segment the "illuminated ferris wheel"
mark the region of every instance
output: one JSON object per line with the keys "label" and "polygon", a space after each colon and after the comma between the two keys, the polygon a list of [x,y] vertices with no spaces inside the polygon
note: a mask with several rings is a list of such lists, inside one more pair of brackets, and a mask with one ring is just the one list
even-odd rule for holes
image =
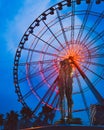
{"label": "illuminated ferris wheel", "polygon": [[99,0],[64,0],[56,4],[45,11],[37,18],[33,22],[26,31],[23,36],[19,44],[15,55],[14,64],[14,79],[15,89],[18,96],[18,100],[26,107],[28,107],[32,110],[34,115],[37,115],[38,112],[41,111],[42,106],[45,104],[52,108],[58,113],[60,112],[59,105],[60,101],[58,87],[59,65],[60,61],[70,57],[73,63],[73,91],[72,96],[74,104],[73,107],[73,116],[80,117],[84,118],[81,120],[89,121],[89,109],[91,104],[97,104],[104,105],[104,44],[104,2]]}

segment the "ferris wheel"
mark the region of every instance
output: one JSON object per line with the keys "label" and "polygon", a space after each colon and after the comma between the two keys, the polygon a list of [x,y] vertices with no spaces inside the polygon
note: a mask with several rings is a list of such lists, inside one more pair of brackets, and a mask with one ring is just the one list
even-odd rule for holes
{"label": "ferris wheel", "polygon": [[56,4],[45,11],[38,17],[36,18],[26,31],[23,36],[19,44],[15,55],[13,72],[14,78],[15,89],[18,96],[18,100],[24,105],[22,106],[28,107],[32,110],[35,115],[39,112],[44,104],[46,104],[52,108],[58,113],[60,112],[59,105],[60,101],[58,87],[59,65],[60,61],[70,57],[73,62],[73,91],[72,96],[74,104],[73,107],[73,116],[82,117],[84,121],[89,121],[89,109],[91,104],[97,104],[104,105],[104,7],[104,2],[100,0],[64,0]]}

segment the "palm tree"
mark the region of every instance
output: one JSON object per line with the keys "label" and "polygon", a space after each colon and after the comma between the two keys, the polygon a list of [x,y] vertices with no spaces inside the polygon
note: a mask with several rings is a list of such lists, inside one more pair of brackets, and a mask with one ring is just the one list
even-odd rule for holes
{"label": "palm tree", "polygon": [[11,113],[7,113],[6,118],[5,130],[17,130],[18,120],[18,115],[16,111],[15,113],[12,109],[12,111],[9,112]]}
{"label": "palm tree", "polygon": [[1,130],[2,130],[3,124],[3,114],[0,114],[0,124]]}
{"label": "palm tree", "polygon": [[21,127],[23,128],[30,127],[31,126],[32,112],[28,107],[23,107],[20,112],[22,117],[21,118],[21,123],[22,121]]}

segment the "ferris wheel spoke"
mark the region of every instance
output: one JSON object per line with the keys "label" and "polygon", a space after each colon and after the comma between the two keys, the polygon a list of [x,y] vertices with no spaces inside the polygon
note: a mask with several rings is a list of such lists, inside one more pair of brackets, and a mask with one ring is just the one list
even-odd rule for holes
{"label": "ferris wheel spoke", "polygon": [[51,59],[53,60],[47,60],[35,61],[26,62],[22,62],[17,65],[21,66],[25,66],[26,64],[31,65],[44,64],[51,63],[57,60],[55,59]]}
{"label": "ferris wheel spoke", "polygon": [[[35,88],[35,92],[36,91],[41,87],[42,87],[42,86],[44,82],[44,81],[48,81],[54,77],[55,75],[56,77],[56,70],[54,71],[48,75],[44,80],[43,78],[43,82],[42,80]],[[41,84],[42,84],[42,85],[41,86]]]}
{"label": "ferris wheel spoke", "polygon": [[100,75],[99,75],[87,67],[86,66],[82,66],[85,68],[90,72],[92,73],[101,79],[103,79],[104,81],[104,78]]}
{"label": "ferris wheel spoke", "polygon": [[[34,110],[33,110],[33,114],[35,114],[38,109],[39,109],[40,106],[42,103],[45,100],[48,95],[53,88],[56,81],[56,80],[53,83],[50,88],[48,88],[47,92],[45,94],[43,97],[40,101]],[[57,79],[57,78],[56,78]]]}
{"label": "ferris wheel spoke", "polygon": [[89,51],[93,53],[94,54],[95,53],[104,47],[104,43],[102,43],[102,44],[89,49]]}
{"label": "ferris wheel spoke", "polygon": [[40,106],[41,106],[43,101],[44,101],[48,94],[51,90],[51,88],[54,86],[51,86],[43,97],[40,101],[36,107],[33,111],[32,113],[35,114],[38,110]]}
{"label": "ferris wheel spoke", "polygon": [[34,73],[30,74],[26,74],[26,77],[24,77],[18,80],[19,83],[21,83],[27,80],[27,78],[30,79],[30,78],[34,78],[34,77],[39,75],[41,73],[50,72],[48,71],[53,70],[53,65],[50,66],[39,71],[37,71]]}
{"label": "ferris wheel spoke", "polygon": [[[88,4],[88,6],[84,16],[83,21],[80,28],[78,33],[77,40],[75,41],[79,42],[82,36],[87,22],[89,15],[89,13],[92,7],[93,2],[90,3],[92,4]],[[81,44],[80,42],[79,44]]]}
{"label": "ferris wheel spoke", "polygon": [[89,114],[88,107],[85,97],[84,92],[82,88],[81,83],[77,74],[75,72],[77,82],[79,87],[80,91],[83,101],[85,108],[87,108],[87,112],[86,110],[87,114],[88,118],[89,118]]}
{"label": "ferris wheel spoke", "polygon": [[54,108],[58,108],[59,104],[59,95],[56,95],[56,98],[54,98],[55,100],[53,104],[52,104]]}
{"label": "ferris wheel spoke", "polygon": [[44,83],[46,80],[47,78],[48,81],[55,76],[56,76],[56,71],[53,72],[46,77],[46,79],[44,79],[41,81],[34,87],[23,96],[23,100],[24,99],[31,95],[33,90],[34,91],[36,92],[39,88],[43,87]]}
{"label": "ferris wheel spoke", "polygon": [[[104,58],[104,54],[103,53],[101,54],[96,54],[90,55],[91,60],[92,59],[103,58]],[[89,56],[87,56],[85,57],[89,59]],[[82,61],[81,60],[81,62],[82,62]]]}
{"label": "ferris wheel spoke", "polygon": [[85,109],[74,110],[72,111],[73,113],[78,112],[80,112],[88,110],[88,108],[83,108]]}
{"label": "ferris wheel spoke", "polygon": [[104,54],[94,54],[96,55],[91,55],[91,59],[98,58],[104,58]]}
{"label": "ferris wheel spoke", "polygon": [[41,41],[54,49],[59,52],[60,50],[50,44],[46,41],[45,41],[36,35],[34,34],[32,34],[33,36],[37,38]]}
{"label": "ferris wheel spoke", "polygon": [[60,17],[59,11],[56,9],[57,16],[59,20],[59,22],[61,29],[65,42],[66,46],[68,46],[68,42],[65,32],[64,27],[62,21]]}
{"label": "ferris wheel spoke", "polygon": [[87,41],[95,30],[96,30],[97,27],[103,19],[102,15],[103,17],[104,13],[104,10],[99,16],[95,22],[94,23],[94,24],[84,38],[83,37],[82,43],[86,43]]}
{"label": "ferris wheel spoke", "polygon": [[38,50],[36,50],[28,48],[23,48],[24,50],[31,51],[37,53],[48,55],[56,57],[60,57],[56,54],[51,53]]}
{"label": "ferris wheel spoke", "polygon": [[57,107],[59,103],[59,97],[58,93],[55,93],[54,99],[53,100],[51,104],[51,106],[54,106],[54,108],[58,108]]}
{"label": "ferris wheel spoke", "polygon": [[45,25],[53,36],[63,49],[64,49],[64,47],[60,41],[58,39],[53,32],[45,22],[46,21],[42,20]]}
{"label": "ferris wheel spoke", "polygon": [[97,67],[98,65],[100,67],[104,67],[104,65],[99,63],[94,62],[90,61],[92,62],[88,61],[85,61],[81,63],[87,63],[91,65],[93,65]]}
{"label": "ferris wheel spoke", "polygon": [[90,89],[91,91],[94,95],[97,101],[102,105],[104,105],[104,101],[103,98],[94,86],[86,75],[80,68],[77,64],[73,59],[73,58],[70,57],[70,59],[78,70],[80,74]]}
{"label": "ferris wheel spoke", "polygon": [[56,87],[56,82],[58,78],[58,76],[54,82],[53,82],[52,86],[54,86],[50,92],[47,97],[46,103],[50,103],[49,102],[51,98],[54,93],[57,86]]}
{"label": "ferris wheel spoke", "polygon": [[93,44],[94,46],[94,43],[98,41],[100,39],[104,37],[104,31],[100,32],[99,34],[96,34],[98,35],[93,38],[92,37],[92,41],[91,39],[89,43],[88,41],[87,47],[90,48]]}
{"label": "ferris wheel spoke", "polygon": [[46,96],[44,100],[48,105],[50,100],[51,99],[52,95],[53,94],[56,87],[54,84],[51,90]]}
{"label": "ferris wheel spoke", "polygon": [[71,14],[72,12],[71,17],[71,41],[74,41],[74,32],[75,20],[75,13],[74,15],[75,11],[75,3],[76,2],[72,1],[72,9]]}

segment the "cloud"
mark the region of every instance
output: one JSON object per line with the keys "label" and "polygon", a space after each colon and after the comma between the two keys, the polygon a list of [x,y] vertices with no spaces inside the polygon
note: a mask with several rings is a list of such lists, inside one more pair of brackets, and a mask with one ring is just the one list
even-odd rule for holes
{"label": "cloud", "polygon": [[15,53],[17,47],[24,33],[29,26],[33,21],[37,17],[45,10],[48,8],[48,3],[49,5],[50,0],[25,0],[24,4],[20,9],[19,11],[18,9],[18,12],[12,20],[13,21],[7,21],[7,28],[5,32],[4,37],[5,38],[8,51],[13,52],[11,53]]}
{"label": "cloud", "polygon": [[18,12],[15,16],[10,22],[8,19],[7,23],[7,27],[5,28],[7,28],[4,34],[4,37],[6,41],[7,51],[11,52],[14,55],[16,51],[18,45],[22,37],[26,30],[33,21],[44,11],[50,7],[58,2],[62,1],[60,0],[25,0],[24,4],[21,7],[18,11]]}

